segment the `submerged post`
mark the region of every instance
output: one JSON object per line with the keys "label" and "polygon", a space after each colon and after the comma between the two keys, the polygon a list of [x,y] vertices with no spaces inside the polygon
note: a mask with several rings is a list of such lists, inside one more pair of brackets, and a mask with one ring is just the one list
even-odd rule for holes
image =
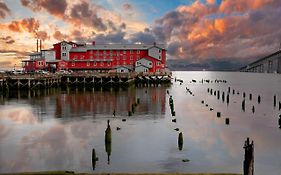
{"label": "submerged post", "polygon": [[251,145],[248,137],[247,140],[246,140],[243,148],[245,149],[245,153],[243,165],[244,173],[244,175],[254,175],[254,144],[252,140]]}

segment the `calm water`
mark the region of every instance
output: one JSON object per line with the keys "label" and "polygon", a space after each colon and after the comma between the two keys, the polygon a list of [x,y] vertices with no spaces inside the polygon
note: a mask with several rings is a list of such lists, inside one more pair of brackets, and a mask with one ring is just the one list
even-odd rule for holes
{"label": "calm water", "polygon": [[[185,80],[181,86],[178,81],[169,87],[149,87],[122,89],[73,89],[61,90],[55,89],[42,91],[20,92],[12,92],[1,97],[0,104],[0,172],[44,171],[57,170],[71,170],[77,172],[212,172],[229,172],[242,173],[244,154],[243,145],[247,136],[255,142],[255,171],[257,175],[267,174],[276,175],[281,175],[281,131],[278,127],[278,117],[281,111],[273,107],[273,96],[277,94],[277,102],[281,100],[281,75],[265,74],[217,72],[173,72],[173,76]],[[227,93],[229,86],[231,89],[228,104],[207,92],[207,88]],[[173,123],[169,106],[167,89],[173,97],[177,122]],[[109,118],[112,132],[112,144],[105,148],[105,132]],[[177,136],[181,130],[184,136],[184,142],[183,151],[178,149]],[[227,83],[198,83],[200,79],[221,80],[227,80]],[[135,113],[128,118],[128,111],[139,97],[140,103],[135,108]],[[98,159],[94,171],[92,165],[92,148],[95,148]],[[241,106],[243,92],[246,92],[246,111],[242,111]],[[222,117],[216,118],[216,111],[221,111]],[[230,125],[225,124],[225,117],[230,118]],[[261,95],[261,104],[257,102],[257,95]],[[194,96],[186,92],[187,87],[193,92]],[[253,94],[253,99],[249,101],[249,93]],[[255,108],[255,113],[251,112],[253,104]],[[189,162],[183,162],[182,159],[189,159]],[[192,78],[198,81],[192,84]],[[231,93],[235,88],[235,96]],[[116,113],[115,118],[113,114],[114,109]],[[200,103],[204,99],[204,104]],[[180,131],[175,131],[178,127]]]}

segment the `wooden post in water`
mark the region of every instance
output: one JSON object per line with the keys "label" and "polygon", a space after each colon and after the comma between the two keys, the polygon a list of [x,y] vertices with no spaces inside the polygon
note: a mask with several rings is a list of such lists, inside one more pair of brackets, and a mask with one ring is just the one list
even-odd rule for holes
{"label": "wooden post in water", "polygon": [[246,140],[243,148],[245,149],[245,153],[243,165],[244,173],[244,175],[254,175],[254,143],[252,140],[251,145],[248,137],[247,140]]}
{"label": "wooden post in water", "polygon": [[183,146],[183,135],[181,131],[178,136],[178,147],[180,151],[182,150]]}
{"label": "wooden post in water", "polygon": [[276,107],[276,95],[274,95],[274,107]]}
{"label": "wooden post in water", "polygon": [[110,124],[110,120],[107,120],[107,128],[105,132],[105,150],[107,154],[108,158],[107,159],[109,165],[110,163],[111,147],[111,131]]}

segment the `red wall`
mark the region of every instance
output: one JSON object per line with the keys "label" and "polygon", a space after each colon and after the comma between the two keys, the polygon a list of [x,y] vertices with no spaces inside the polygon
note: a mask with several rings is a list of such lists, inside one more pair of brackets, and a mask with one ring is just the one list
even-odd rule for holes
{"label": "red wall", "polygon": [[[89,50],[85,52],[69,52],[69,61],[62,61],[57,64],[57,70],[64,69],[111,69],[119,65],[129,66],[135,67],[135,63],[138,59],[145,58],[153,62],[153,68],[149,69],[150,73],[156,72],[158,68],[162,72],[166,68],[162,65],[166,65],[166,50],[162,49],[162,57],[161,64],[157,65],[158,60],[149,56],[148,55],[148,50],[139,50],[139,54],[137,50],[133,50],[130,52],[131,50],[126,50],[126,52],[123,50]],[[54,44],[54,48],[56,55],[56,60],[61,60],[61,41],[60,43]],[[35,65],[29,65],[24,69],[35,70],[42,69],[42,65],[40,68],[37,61]],[[98,61],[100,60],[108,60],[106,61]],[[88,61],[90,64],[89,66],[87,65]],[[44,68],[46,67],[44,61]],[[79,47],[85,47],[83,46],[76,46]],[[74,65],[71,63],[75,62]],[[96,62],[96,65],[93,63]],[[107,64],[110,63],[110,65]]]}
{"label": "red wall", "polygon": [[58,43],[53,45],[54,47],[54,49],[56,54],[55,58],[56,56],[56,60],[61,60],[61,43]]}
{"label": "red wall", "polygon": [[[140,50],[139,54],[136,49],[131,54],[130,50],[126,50],[125,54],[122,49],[118,51],[113,49],[111,53],[110,50],[105,50],[105,54],[104,55],[104,50],[91,50],[93,51],[88,50],[87,52],[70,52],[70,61],[68,65],[69,70],[70,69],[83,69],[81,68],[90,69],[109,69],[114,67],[118,65],[124,65],[126,66],[131,65],[134,67],[137,60],[137,59],[146,58],[153,62],[153,68],[150,69],[149,72],[156,72],[157,69],[164,70],[163,64],[165,64],[165,50],[162,51],[162,58],[161,65],[157,65],[158,60],[155,59],[149,56],[148,55],[148,50]],[[109,60],[106,62],[102,62],[97,60]],[[72,61],[74,61],[75,59],[75,65],[72,65]],[[87,66],[87,62],[89,62],[91,66]],[[110,61],[110,65],[106,64]],[[112,58],[110,55],[112,52]],[[96,65],[94,65],[94,62],[96,62]],[[119,52],[119,57],[118,55]]]}

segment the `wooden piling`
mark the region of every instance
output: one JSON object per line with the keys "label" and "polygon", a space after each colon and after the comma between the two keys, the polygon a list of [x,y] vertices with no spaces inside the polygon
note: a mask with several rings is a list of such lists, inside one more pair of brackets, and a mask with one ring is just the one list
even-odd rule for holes
{"label": "wooden piling", "polygon": [[221,117],[221,113],[219,112],[217,112],[217,117]]}
{"label": "wooden piling", "polygon": [[252,141],[251,145],[248,137],[247,140],[246,140],[243,148],[245,149],[245,153],[243,165],[244,173],[244,175],[254,175],[254,142]]}
{"label": "wooden piling", "polygon": [[226,118],[225,120],[225,124],[228,125],[229,125],[229,118]]}
{"label": "wooden piling", "polygon": [[259,105],[261,101],[261,98],[259,94],[258,96],[258,101]]}
{"label": "wooden piling", "polygon": [[274,103],[273,101],[274,107],[276,107],[276,95],[274,95],[274,101],[273,99]]}
{"label": "wooden piling", "polygon": [[105,150],[107,154],[108,157],[107,158],[108,164],[110,164],[111,146],[111,139],[112,141],[111,135],[110,120],[107,120],[107,128],[105,132]]}
{"label": "wooden piling", "polygon": [[178,136],[178,147],[180,151],[183,149],[183,134],[181,131]]}
{"label": "wooden piling", "polygon": [[96,164],[97,159],[95,149],[93,149],[92,152],[92,164],[93,172],[95,170]]}
{"label": "wooden piling", "polygon": [[242,110],[245,111],[245,100],[243,100],[242,103]]}

